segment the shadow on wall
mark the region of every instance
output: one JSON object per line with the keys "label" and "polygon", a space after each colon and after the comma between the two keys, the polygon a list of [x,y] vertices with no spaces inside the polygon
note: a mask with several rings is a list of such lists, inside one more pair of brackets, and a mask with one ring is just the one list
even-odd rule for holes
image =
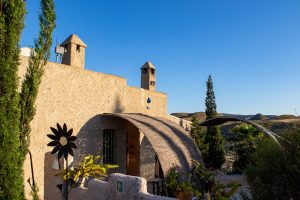
{"label": "shadow on wall", "polygon": [[[63,181],[62,176],[56,176],[59,172],[58,170],[54,168],[55,162],[57,162],[57,159],[55,158],[56,154],[54,155],[51,154],[51,152],[47,152],[45,155],[44,164],[44,200],[46,200],[61,199],[62,197],[61,193],[59,190],[56,185],[61,184]],[[60,165],[63,166],[63,161],[61,158],[60,163]]]}
{"label": "shadow on wall", "polygon": [[121,102],[121,98],[120,95],[117,95],[116,102],[115,103],[115,107],[113,112],[116,113],[120,113],[124,112],[124,108]]}
{"label": "shadow on wall", "polygon": [[[78,148],[74,153],[74,161],[75,163],[81,160],[85,155],[89,154],[98,155],[102,155],[102,149],[103,143],[102,145],[101,135],[103,126],[101,126],[102,122],[103,124],[102,117],[99,112],[99,115],[97,115],[89,119],[82,127],[78,133],[77,136],[76,144]],[[125,110],[121,102],[121,98],[118,94],[116,99],[113,112],[117,113],[121,113]]]}
{"label": "shadow on wall", "polygon": [[[86,154],[98,155],[102,155],[102,143],[101,136],[102,128],[101,123],[103,123],[101,119],[101,115],[96,115],[88,120],[82,127],[78,133],[76,143],[77,147],[74,151],[74,160],[72,164],[80,162]],[[63,181],[61,176],[55,176],[60,172],[52,167],[56,161],[55,156],[49,152],[45,154],[44,161],[44,199],[46,200],[61,199],[61,194],[56,185],[62,183]],[[120,96],[118,94],[115,102],[114,113],[122,113],[124,109],[122,105]],[[63,160],[60,161],[60,166],[63,166]]]}
{"label": "shadow on wall", "polygon": [[[86,154],[100,155],[101,147],[99,135],[100,129],[100,115],[96,115],[85,123],[82,127],[77,135],[76,146],[77,144],[77,149],[74,149],[74,161],[69,165],[80,162],[84,156],[88,155]],[[44,200],[61,199],[61,194],[59,190],[55,185],[60,184],[63,182],[62,176],[55,176],[60,172],[58,169],[60,165],[63,170],[63,159],[60,160],[60,164],[58,166],[57,159],[54,157],[58,154],[53,155],[49,152],[45,154],[44,161]],[[56,165],[56,167],[53,166]]]}
{"label": "shadow on wall", "polygon": [[74,163],[76,163],[80,162],[83,158],[85,156],[88,154],[97,155],[101,155],[101,150],[102,144],[100,136],[101,131],[101,125],[100,127],[101,121],[101,117],[100,115],[96,115],[87,121],[82,127],[78,133],[76,142],[77,148],[74,152]]}

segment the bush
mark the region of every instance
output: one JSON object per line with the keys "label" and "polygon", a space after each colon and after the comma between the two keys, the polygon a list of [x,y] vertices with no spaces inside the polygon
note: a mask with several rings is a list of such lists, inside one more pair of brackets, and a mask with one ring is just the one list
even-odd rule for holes
{"label": "bush", "polygon": [[204,161],[208,156],[208,146],[205,142],[206,130],[206,128],[199,125],[199,120],[197,118],[193,117],[192,119],[191,130],[191,136],[195,142],[198,148],[201,153],[201,155]]}
{"label": "bush", "polygon": [[203,156],[204,161],[207,166],[207,167],[215,169],[220,169],[225,160],[224,140],[224,139],[220,131],[220,129],[218,126],[214,126],[212,127],[207,127],[207,132],[205,138],[205,143],[208,147],[207,154],[206,156]]}
{"label": "bush", "polygon": [[234,161],[233,166],[233,172],[236,173],[242,173],[247,167],[250,161],[252,155],[256,148],[258,141],[264,136],[262,132],[261,132],[251,125],[247,124],[236,125],[232,130],[234,134],[227,140],[234,142],[233,150],[237,155],[237,159]]}
{"label": "bush", "polygon": [[291,130],[287,133],[283,135],[284,140],[280,140],[281,147],[270,138],[265,138],[258,144],[257,149],[253,156],[253,161],[246,170],[246,173],[254,199],[263,200],[281,200],[300,199],[300,129],[295,130]]}
{"label": "bush", "polygon": [[176,190],[178,185],[178,179],[179,175],[177,170],[175,165],[174,167],[173,165],[172,169],[171,167],[167,174],[166,181],[167,188],[168,192],[168,195],[171,197],[175,197]]}

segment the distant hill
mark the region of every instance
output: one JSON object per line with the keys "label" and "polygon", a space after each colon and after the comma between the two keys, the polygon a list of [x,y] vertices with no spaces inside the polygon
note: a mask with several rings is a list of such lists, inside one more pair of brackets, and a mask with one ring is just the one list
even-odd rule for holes
{"label": "distant hill", "polygon": [[[234,114],[222,113],[218,113],[219,116],[236,117],[243,119],[254,120],[279,120],[296,119],[300,119],[300,117],[299,116],[289,115],[264,115],[260,113],[258,113],[254,115],[250,115]],[[171,113],[171,115],[187,120],[191,120],[193,116],[194,117],[198,118],[201,121],[205,121],[206,117],[205,112],[200,112],[190,113],[180,112],[178,113]]]}
{"label": "distant hill", "polygon": [[262,115],[264,114],[259,113],[249,118],[249,120],[266,120],[271,119],[269,117]]}

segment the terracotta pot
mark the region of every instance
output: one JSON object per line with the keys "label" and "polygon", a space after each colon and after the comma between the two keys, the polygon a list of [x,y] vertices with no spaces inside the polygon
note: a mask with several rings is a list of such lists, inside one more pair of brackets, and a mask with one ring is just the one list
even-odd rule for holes
{"label": "terracotta pot", "polygon": [[192,200],[194,194],[192,193],[194,192],[187,192],[179,191],[177,192],[176,193],[176,198],[180,200]]}

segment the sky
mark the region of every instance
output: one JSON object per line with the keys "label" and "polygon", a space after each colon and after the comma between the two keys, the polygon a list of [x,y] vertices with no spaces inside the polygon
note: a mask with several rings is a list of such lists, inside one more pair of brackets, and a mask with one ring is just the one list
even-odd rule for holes
{"label": "sky", "polygon": [[[168,0],[97,0],[92,1],[74,0],[55,0],[57,20],[57,26],[53,35],[53,45],[64,40],[70,35],[75,33],[87,44],[86,55],[86,69],[120,76],[127,78],[129,86],[140,87],[140,68],[146,61],[150,61],[157,67],[157,91],[168,93],[168,112],[193,112],[205,110],[206,83],[208,76],[212,75],[213,80],[218,112],[240,114],[291,114],[298,115],[300,111],[300,0]],[[39,31],[38,16],[40,12],[38,0],[28,0],[26,20],[20,47],[31,46]],[[54,46],[51,51],[54,62]]]}

